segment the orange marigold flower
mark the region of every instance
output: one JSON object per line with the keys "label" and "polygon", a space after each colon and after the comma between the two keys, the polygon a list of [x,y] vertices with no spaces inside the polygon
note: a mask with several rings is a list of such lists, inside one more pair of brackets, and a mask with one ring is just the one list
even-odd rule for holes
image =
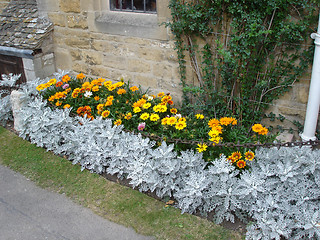
{"label": "orange marigold flower", "polygon": [[162,97],[165,95],[164,92],[160,92],[156,95],[161,98]]}
{"label": "orange marigold flower", "polygon": [[107,107],[112,105],[113,104],[112,100],[108,100],[104,105]]}
{"label": "orange marigold flower", "polygon": [[265,128],[261,129],[262,130],[258,133],[261,135],[267,135],[268,131],[268,129],[264,127]]}
{"label": "orange marigold flower", "polygon": [[135,86],[134,86],[129,89],[133,92],[139,90],[139,88]]}
{"label": "orange marigold flower", "polygon": [[55,86],[57,87],[61,87],[63,84],[64,83],[60,81],[56,83]]}
{"label": "orange marigold flower", "polygon": [[62,81],[66,83],[70,80],[70,77],[67,75],[65,75],[62,77]]}
{"label": "orange marigold flower", "polygon": [[169,105],[173,105],[174,104],[172,100],[170,100],[167,102]]}
{"label": "orange marigold flower", "polygon": [[62,102],[58,101],[57,101],[55,105],[57,106],[61,106],[62,104]]}
{"label": "orange marigold flower", "polygon": [[125,94],[126,92],[126,90],[124,89],[119,89],[117,92],[118,95]]}
{"label": "orange marigold flower", "polygon": [[77,75],[76,78],[81,80],[85,78],[85,75],[82,73],[81,73]]}
{"label": "orange marigold flower", "polygon": [[99,91],[99,86],[93,86],[92,89],[93,92],[95,92]]}
{"label": "orange marigold flower", "polygon": [[254,132],[259,133],[263,128],[264,127],[260,124],[254,124],[252,127],[252,129]]}
{"label": "orange marigold flower", "polygon": [[237,161],[237,159],[236,159],[231,156],[230,155],[227,159],[231,161],[233,163]]}
{"label": "orange marigold flower", "polygon": [[102,115],[103,118],[107,118],[109,116],[110,112],[109,110],[104,110],[106,111],[103,111],[101,115]]}
{"label": "orange marigold flower", "polygon": [[224,117],[220,119],[220,124],[223,125],[227,126],[228,125],[232,123],[233,121],[233,119],[228,117]]}
{"label": "orange marigold flower", "polygon": [[64,109],[72,107],[69,105],[71,104],[65,104],[63,107]]}
{"label": "orange marigold flower", "polygon": [[100,97],[99,96],[95,96],[94,99],[94,100],[99,101],[100,99]]}
{"label": "orange marigold flower", "polygon": [[172,97],[169,95],[167,95],[165,96],[161,99],[162,104],[163,103],[167,103],[167,102],[172,100]]}
{"label": "orange marigold flower", "polygon": [[241,153],[238,151],[237,152],[233,152],[231,156],[232,158],[236,160],[240,160],[242,157]]}
{"label": "orange marigold flower", "polygon": [[218,126],[220,124],[219,120],[214,118],[215,119],[210,119],[208,123],[208,126],[212,128]]}
{"label": "orange marigold flower", "polygon": [[178,112],[176,108],[172,108],[171,110],[170,108],[170,112],[173,114],[176,114]]}
{"label": "orange marigold flower", "polygon": [[114,100],[114,96],[111,95],[107,97],[107,101],[113,101]]}
{"label": "orange marigold flower", "polygon": [[102,111],[104,106],[104,104],[98,104],[97,106],[97,110]]}
{"label": "orange marigold flower", "polygon": [[245,159],[251,161],[254,159],[255,155],[252,151],[247,151],[245,154]]}
{"label": "orange marigold flower", "polygon": [[78,97],[78,93],[74,91],[73,90],[72,97],[73,98],[77,98]]}
{"label": "orange marigold flower", "polygon": [[237,161],[237,167],[240,168],[244,168],[246,166],[246,162],[244,160],[241,160]]}

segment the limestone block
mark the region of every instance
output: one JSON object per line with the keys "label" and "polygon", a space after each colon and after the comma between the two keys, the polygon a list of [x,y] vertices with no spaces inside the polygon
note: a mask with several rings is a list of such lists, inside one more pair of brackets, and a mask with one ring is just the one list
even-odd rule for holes
{"label": "limestone block", "polygon": [[66,1],[64,0],[60,0],[59,4],[60,6],[60,10],[64,12],[69,12],[80,13],[81,10],[80,5],[80,0],[70,0]]}
{"label": "limestone block", "polygon": [[66,25],[66,19],[64,14],[56,13],[48,13],[48,16],[51,21],[52,21],[55,26],[65,27]]}
{"label": "limestone block", "polygon": [[91,45],[93,50],[101,51],[105,51],[106,41],[102,40],[93,39]]}
{"label": "limestone block", "polygon": [[107,67],[97,65],[95,66],[91,66],[90,69],[90,74],[98,78],[106,78],[106,79],[110,78],[110,72]]}
{"label": "limestone block", "polygon": [[170,79],[173,78],[173,66],[168,63],[156,63],[152,65],[153,70],[153,74],[158,77]]}
{"label": "limestone block", "polygon": [[141,73],[151,73],[151,67],[150,63],[147,62],[139,59],[128,59],[128,70],[132,72]]}
{"label": "limestone block", "polygon": [[23,129],[23,117],[20,112],[20,109],[24,107],[26,104],[27,103],[23,101],[23,99],[25,96],[25,94],[21,91],[17,91],[15,90],[11,92],[10,99],[14,120],[14,129],[19,132]]}
{"label": "limestone block", "polygon": [[121,56],[117,56],[110,54],[107,55],[105,55],[103,61],[103,65],[109,68],[112,68],[121,70],[125,70],[127,67],[126,60],[127,59]]}
{"label": "limestone block", "polygon": [[134,74],[133,81],[134,83],[140,85],[147,87],[146,88],[156,89],[160,86],[158,86],[158,82],[156,78],[152,76],[146,76],[139,74],[135,75]]}
{"label": "limestone block", "polygon": [[88,75],[89,71],[89,68],[88,64],[87,64],[83,62],[74,62],[72,66],[72,70],[76,72],[81,73],[79,72],[86,74],[84,75]]}
{"label": "limestone block", "polygon": [[72,69],[72,59],[68,50],[63,48],[58,48],[60,49],[56,49],[55,52],[56,65],[57,69],[68,70]]}
{"label": "limestone block", "polygon": [[89,49],[90,47],[90,39],[86,39],[72,38],[67,38],[65,41],[68,46],[76,48],[85,49]]}
{"label": "limestone block", "polygon": [[160,49],[155,48],[141,47],[134,46],[136,53],[139,58],[152,61],[159,62],[163,61],[165,57],[163,51]]}
{"label": "limestone block", "polygon": [[87,17],[83,15],[73,15],[75,14],[67,16],[67,19],[68,27],[73,28],[77,28],[86,29],[88,28]]}
{"label": "limestone block", "polygon": [[78,49],[70,49],[70,54],[72,58],[72,61],[80,61],[82,58],[82,50]]}
{"label": "limestone block", "polygon": [[100,65],[102,64],[102,60],[103,56],[102,52],[96,51],[83,51],[82,53],[83,59],[87,64],[94,65]]}
{"label": "limestone block", "polygon": [[300,87],[296,90],[298,91],[297,95],[297,99],[300,103],[307,104],[308,100],[309,90],[309,86],[305,85],[300,85]]}

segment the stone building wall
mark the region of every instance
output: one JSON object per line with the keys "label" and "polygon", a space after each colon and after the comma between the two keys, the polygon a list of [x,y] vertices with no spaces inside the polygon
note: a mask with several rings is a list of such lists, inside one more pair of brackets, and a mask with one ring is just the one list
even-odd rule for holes
{"label": "stone building wall", "polygon": [[[174,48],[174,42],[170,40],[170,37],[165,28],[154,25],[155,32],[147,26],[143,28],[136,25],[130,25],[120,21],[112,26],[112,22],[103,19],[105,10],[101,4],[100,0],[96,1],[73,0],[71,1],[54,1],[38,0],[40,6],[54,24],[54,40],[56,64],[58,69],[72,70],[76,73],[81,72],[89,76],[108,78],[116,80],[123,76],[125,80],[129,80],[135,84],[140,84],[144,89],[149,88],[156,92],[162,90],[170,93],[178,99],[181,97],[181,89],[179,85],[180,79],[178,71],[178,66],[176,54]],[[157,22],[165,21],[167,13],[158,6],[158,11],[162,12],[162,17],[158,17],[154,14],[144,14],[136,13],[126,14],[130,22],[132,15],[134,22],[137,15],[146,16],[146,20],[151,22],[157,17]],[[119,31],[118,34],[114,29]]]}

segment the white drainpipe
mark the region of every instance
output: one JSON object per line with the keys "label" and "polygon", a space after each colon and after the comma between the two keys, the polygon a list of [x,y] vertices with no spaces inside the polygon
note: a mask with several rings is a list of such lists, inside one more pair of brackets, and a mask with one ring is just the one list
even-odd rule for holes
{"label": "white drainpipe", "polygon": [[308,102],[307,106],[306,115],[303,133],[300,135],[303,141],[316,140],[315,134],[316,130],[319,112],[320,100],[320,13],[319,16],[319,20],[318,29],[317,33],[312,33],[311,36],[312,39],[315,39],[314,44],[315,42],[315,50],[313,64],[309,94]]}

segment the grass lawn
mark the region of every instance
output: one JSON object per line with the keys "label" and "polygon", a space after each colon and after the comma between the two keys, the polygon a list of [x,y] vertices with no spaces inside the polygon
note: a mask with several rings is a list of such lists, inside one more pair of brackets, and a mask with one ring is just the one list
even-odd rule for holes
{"label": "grass lawn", "polygon": [[97,174],[93,174],[88,171],[80,172],[80,166],[71,164],[71,162],[63,158],[59,157],[20,138],[10,131],[0,126],[0,163],[22,174],[34,182],[41,187],[54,192],[63,193],[77,203],[89,208],[97,214],[112,221],[126,226],[131,227],[141,234],[154,236],[158,239],[217,239],[221,240],[226,239],[243,239],[244,237],[238,232],[232,231],[217,225],[204,219],[188,214],[181,214],[180,210],[170,207],[165,207],[165,203],[159,201],[137,191],[107,180],[103,177]]}

